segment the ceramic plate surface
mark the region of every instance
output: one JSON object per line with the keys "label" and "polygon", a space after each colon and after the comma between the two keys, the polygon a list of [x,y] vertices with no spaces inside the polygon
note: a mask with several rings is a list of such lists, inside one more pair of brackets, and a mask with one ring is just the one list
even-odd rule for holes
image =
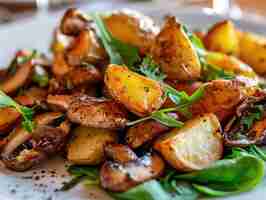
{"label": "ceramic plate surface", "polygon": [[[96,188],[87,188],[81,185],[68,192],[59,192],[57,191],[61,186],[63,182],[70,179],[65,170],[66,163],[60,158],[56,158],[33,170],[23,173],[16,173],[6,170],[0,163],[0,200],[111,200],[104,192]],[[62,15],[63,11],[47,15],[38,16],[33,20],[29,19],[21,21],[8,25],[0,26],[0,66],[7,66],[15,51],[22,48],[36,49],[40,51],[48,53],[53,30]],[[111,3],[107,4],[101,4],[99,3],[80,8],[88,11],[120,9],[127,7],[141,11],[153,17],[159,21],[165,14],[174,14],[181,22],[188,24],[193,28],[208,28],[211,24],[225,17],[214,15],[210,12],[203,12],[203,10],[198,8],[185,9],[177,8],[154,8],[150,6],[136,5],[125,5],[115,6]],[[266,199],[266,180],[253,191],[236,196],[225,198],[229,200],[261,200]],[[245,18],[242,20],[237,20],[235,23],[243,29],[266,34],[266,27],[260,24],[247,22]]]}

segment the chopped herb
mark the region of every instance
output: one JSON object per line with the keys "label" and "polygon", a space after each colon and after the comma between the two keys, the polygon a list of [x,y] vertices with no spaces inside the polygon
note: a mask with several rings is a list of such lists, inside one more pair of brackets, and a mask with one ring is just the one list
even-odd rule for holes
{"label": "chopped herb", "polygon": [[155,63],[151,57],[147,56],[148,57],[145,57],[140,65],[139,69],[142,74],[152,79],[160,82],[164,80],[166,77],[166,75],[162,72],[160,71],[160,67]]}
{"label": "chopped herb", "polygon": [[261,119],[263,115],[264,110],[263,105],[255,105],[253,109],[249,112],[247,116],[244,116],[244,117],[240,119],[240,124],[243,125],[245,130],[247,130],[251,128],[255,121],[257,121]]}
{"label": "chopped herb", "polygon": [[33,117],[34,112],[33,109],[23,106],[22,106],[17,103],[11,98],[4,93],[4,92],[0,90],[0,106],[1,108],[6,107],[10,107],[14,108],[22,115],[23,119],[22,123],[22,127],[29,132],[32,132],[34,127],[34,123],[32,119]]}

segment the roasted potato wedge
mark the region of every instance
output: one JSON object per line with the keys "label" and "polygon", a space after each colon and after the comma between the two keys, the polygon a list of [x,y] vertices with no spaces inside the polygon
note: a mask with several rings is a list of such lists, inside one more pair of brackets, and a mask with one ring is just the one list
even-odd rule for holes
{"label": "roasted potato wedge", "polygon": [[80,126],[73,130],[74,137],[70,142],[67,149],[67,159],[73,163],[75,164],[94,165],[98,164],[103,161],[104,157],[104,149],[107,144],[111,143],[115,143],[116,141],[117,134],[113,131],[112,131],[105,129],[96,128],[81,126]]}
{"label": "roasted potato wedge", "polygon": [[143,76],[131,71],[125,66],[113,65],[109,65],[106,71],[104,80],[109,92],[113,98],[122,104],[130,111],[134,113],[139,116],[144,116],[160,108],[164,101],[162,88],[161,88],[160,84],[153,80]]}
{"label": "roasted potato wedge", "polygon": [[88,30],[85,30],[81,31],[77,38],[76,38],[72,47],[66,54],[68,63],[72,66],[78,66],[82,64],[82,62],[95,63],[96,63],[100,60],[104,59],[106,55],[105,51],[99,42],[94,31],[92,29]]}
{"label": "roasted potato wedge", "polygon": [[206,113],[212,113],[216,114],[220,121],[222,121],[226,119],[231,115],[233,114],[237,105],[241,100],[243,96],[241,89],[241,88],[238,81],[220,80],[216,80],[209,82],[206,84],[203,97],[198,101],[194,103],[191,107],[191,111],[194,115],[198,115]]}
{"label": "roasted potato wedge", "polygon": [[126,163],[130,161],[138,159],[137,158],[137,156],[128,146],[120,144],[109,144],[105,147],[105,151],[106,157],[107,157],[111,159],[116,162],[120,163],[121,164]]}
{"label": "roasted potato wedge", "polygon": [[188,37],[183,30],[182,26],[176,22],[175,17],[171,17],[167,19],[167,20],[160,33],[156,36],[151,52],[152,56],[156,62],[160,65],[163,72],[166,73],[168,79],[175,80],[179,80],[183,81],[196,79],[200,77],[201,67],[198,56],[190,41]]}
{"label": "roasted potato wedge", "polygon": [[248,86],[255,86],[259,83],[259,79],[257,75],[251,67],[243,62],[237,58],[233,56],[229,56],[225,54],[217,52],[208,52],[205,56],[206,61],[210,64],[218,67],[221,69],[225,70],[225,71],[233,74],[236,75],[236,79],[244,83]]}
{"label": "roasted potato wedge", "polygon": [[142,52],[148,52],[151,46],[153,40],[157,32],[158,28],[155,26],[153,21],[148,17],[135,12],[118,12],[104,18],[104,21],[108,29],[114,37],[128,44],[130,44],[139,48],[141,53]]}
{"label": "roasted potato wedge", "polygon": [[16,109],[10,108],[1,108],[0,111],[0,131],[4,131],[10,128],[10,126],[16,122],[20,117],[20,113],[15,110]]}
{"label": "roasted potato wedge", "polygon": [[208,50],[212,51],[216,51],[231,55],[238,55],[239,51],[239,40],[237,32],[234,25],[231,21],[226,20],[215,24],[208,32],[205,36],[203,42],[204,40],[204,44]]}
{"label": "roasted potato wedge", "polygon": [[77,123],[82,125],[87,126],[98,128],[116,129],[120,129],[125,127],[127,122],[127,113],[125,109],[120,105],[113,100],[99,99],[85,95],[80,95],[82,96],[75,97],[72,102],[71,102],[67,111],[67,115],[70,121],[74,123]]}
{"label": "roasted potato wedge", "polygon": [[132,148],[137,148],[144,144],[145,143],[150,141],[157,137],[163,133],[169,130],[169,127],[166,126],[156,121],[152,120],[147,120],[149,121],[142,122],[131,127],[127,130],[126,137],[126,141],[128,145]]}
{"label": "roasted potato wedge", "polygon": [[223,140],[221,134],[221,130],[220,124],[217,118],[214,114],[205,114],[205,115],[197,117],[191,120],[187,121],[183,127],[179,129],[174,129],[157,140],[154,145],[154,148],[161,153],[164,158],[171,166],[180,171],[188,171],[199,170],[207,167],[217,160],[221,159],[223,152]]}
{"label": "roasted potato wedge", "polygon": [[261,75],[265,75],[266,73],[266,38],[255,34],[249,33],[244,33],[240,34],[240,56],[239,54],[240,59],[251,66],[255,71],[256,72]]}

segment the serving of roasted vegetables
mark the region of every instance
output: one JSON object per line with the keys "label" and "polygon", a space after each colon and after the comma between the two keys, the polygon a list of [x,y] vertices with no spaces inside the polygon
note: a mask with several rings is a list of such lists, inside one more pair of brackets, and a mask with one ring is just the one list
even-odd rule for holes
{"label": "serving of roasted vegetables", "polygon": [[36,50],[18,50],[8,68],[0,70],[0,159],[8,169],[21,172],[35,168],[41,163],[54,156],[60,155],[71,163],[68,171],[73,179],[62,187],[64,192],[83,180],[89,185],[97,185],[108,192],[114,199],[123,200],[193,200],[205,196],[226,196],[248,191],[256,187],[263,180],[266,157],[266,96],[264,76],[266,75],[266,37],[242,31],[230,21],[219,22],[205,32],[193,32],[173,17],[166,17],[164,24],[160,27],[154,23],[152,19],[137,12],[120,11],[109,13],[84,13],[76,9],[68,9],[55,31],[51,47],[52,57],[48,57]]}

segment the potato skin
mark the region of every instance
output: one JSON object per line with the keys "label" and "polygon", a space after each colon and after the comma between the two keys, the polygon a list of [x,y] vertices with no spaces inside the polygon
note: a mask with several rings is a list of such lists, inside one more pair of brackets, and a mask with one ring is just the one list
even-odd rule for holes
{"label": "potato skin", "polygon": [[265,75],[266,73],[266,38],[265,38],[261,36],[250,33],[243,33],[241,34],[240,35],[240,56],[239,54],[240,59],[251,66],[254,70],[256,72],[261,75]]}
{"label": "potato skin", "polygon": [[205,114],[205,115],[197,117],[186,122],[183,128],[178,129],[174,129],[157,140],[154,145],[154,148],[161,153],[164,158],[171,166],[180,171],[188,171],[199,170],[207,167],[217,160],[221,159],[223,152],[223,141],[220,130],[220,124],[217,118],[214,114]]}
{"label": "potato skin", "polygon": [[132,148],[137,148],[144,144],[145,143],[150,141],[157,137],[163,133],[169,130],[170,128],[154,120],[147,120],[149,121],[142,122],[133,126],[129,128],[126,134],[126,141],[128,145]]}
{"label": "potato skin", "polygon": [[239,41],[237,32],[235,29],[234,24],[230,21],[226,20],[215,24],[208,32],[205,36],[203,42],[204,40],[204,44],[208,50],[212,51],[216,51],[231,55],[238,55],[239,51]]}
{"label": "potato skin", "polygon": [[160,108],[164,101],[162,88],[159,83],[153,80],[143,76],[131,71],[125,66],[114,65],[110,64],[107,68],[104,79],[105,84],[107,87],[109,92],[113,98],[122,104],[130,111],[134,113],[139,116],[143,116],[147,115],[156,110]]}
{"label": "potato skin", "polygon": [[15,109],[7,107],[5,108],[1,108],[0,111],[0,131],[4,131],[9,129],[11,125],[15,123],[20,117],[20,113],[18,113]]}
{"label": "potato skin", "polygon": [[140,53],[148,52],[151,46],[157,30],[157,28],[149,17],[141,15],[141,14],[133,12],[130,13],[126,12],[116,12],[118,13],[113,13],[113,14],[104,18],[104,21],[107,28],[112,34],[114,37],[128,44],[130,44],[139,48],[140,49]]}
{"label": "potato skin", "polygon": [[194,116],[206,113],[212,113],[216,114],[216,115],[220,121],[224,120],[234,113],[235,109],[237,105],[241,100],[243,96],[239,82],[235,81],[225,80],[216,80],[209,82],[206,84],[203,97],[198,101],[194,103],[191,107],[191,112],[192,112]]}
{"label": "potato skin", "polygon": [[191,43],[189,39],[182,29],[182,26],[175,21],[175,18],[171,17],[172,18],[168,18],[165,24],[160,33],[156,36],[151,52],[153,59],[160,65],[163,72],[166,73],[168,79],[185,81],[186,80],[192,80],[196,79],[200,77],[201,67],[198,56]]}
{"label": "potato skin", "polygon": [[70,142],[67,149],[67,159],[73,163],[75,164],[86,165],[94,165],[98,164],[104,160],[104,148],[107,144],[116,142],[116,133],[112,131],[106,129],[94,128],[90,127],[80,126],[73,130],[74,137]]}

